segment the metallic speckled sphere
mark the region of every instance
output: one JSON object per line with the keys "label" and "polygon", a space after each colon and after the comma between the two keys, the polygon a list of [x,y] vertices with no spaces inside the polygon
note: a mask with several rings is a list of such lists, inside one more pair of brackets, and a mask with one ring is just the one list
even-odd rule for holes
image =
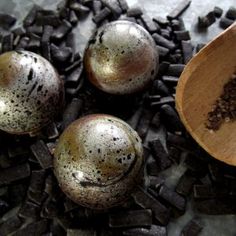
{"label": "metallic speckled sphere", "polygon": [[157,49],[154,41],[150,34],[142,27],[135,23],[127,21],[114,21],[99,28],[91,40],[90,40],[85,52],[84,59],[84,63],[88,78],[95,86],[104,91],[113,94],[130,94],[144,89],[154,78],[157,72],[159,62]]}
{"label": "metallic speckled sphere", "polygon": [[7,132],[17,134],[22,134],[36,132],[53,120],[60,107],[63,102],[64,94],[63,84],[53,66],[44,58],[34,53],[25,51],[13,51],[5,53],[0,56],[0,129]]}
{"label": "metallic speckled sphere", "polygon": [[118,204],[125,200],[130,194],[142,173],[143,153],[141,140],[138,135],[128,124],[121,120],[109,115],[96,114],[83,117],[74,122],[63,132],[55,149],[54,170],[60,186],[66,195],[75,202],[79,204],[90,208],[99,209],[109,208]]}

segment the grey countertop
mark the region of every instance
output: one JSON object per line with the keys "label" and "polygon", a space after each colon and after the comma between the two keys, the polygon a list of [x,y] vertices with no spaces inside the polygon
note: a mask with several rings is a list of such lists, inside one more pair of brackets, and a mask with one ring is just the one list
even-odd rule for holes
{"label": "grey countertop", "polygon": [[[225,10],[229,8],[229,6],[236,6],[236,0],[193,0],[188,10],[183,15],[184,22],[186,27],[190,32],[193,44],[202,43],[206,43],[222,31],[219,27],[218,21],[208,28],[210,29],[203,32],[198,32],[196,25],[198,16],[206,14],[216,6],[218,6]],[[201,234],[203,236],[208,236],[212,235],[219,236],[236,236],[236,216],[231,215],[215,216],[211,216],[201,215],[204,225],[204,229]],[[12,13],[20,19],[24,19],[23,18],[34,3],[43,6],[48,9],[55,9],[59,0],[0,0],[0,11]],[[127,0],[129,5],[129,6],[138,5],[142,7],[148,15],[152,17],[157,16],[165,17],[175,6],[180,0]],[[86,18],[86,21],[79,22],[77,27],[75,30],[77,34],[78,49],[82,53],[89,37],[94,28],[94,24],[91,20],[91,15]],[[192,208],[192,205],[189,201],[187,212],[176,220],[171,222],[168,226],[168,236],[175,236],[180,235],[180,231],[183,227],[196,213]],[[167,179],[166,183],[171,187],[173,187],[178,179],[185,170],[184,165],[172,165],[174,166],[163,173],[163,174]]]}

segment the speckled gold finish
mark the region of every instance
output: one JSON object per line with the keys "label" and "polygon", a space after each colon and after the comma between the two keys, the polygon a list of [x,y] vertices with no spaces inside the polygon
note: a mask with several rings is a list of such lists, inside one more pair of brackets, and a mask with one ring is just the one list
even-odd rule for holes
{"label": "speckled gold finish", "polygon": [[144,89],[154,78],[157,72],[159,62],[157,49],[154,41],[149,33],[141,26],[135,23],[127,21],[117,21],[106,24],[97,30],[97,31],[90,41],[85,51],[84,58],[84,63],[88,78],[96,87],[108,93],[115,94],[130,94]]}
{"label": "speckled gold finish", "polygon": [[119,119],[109,115],[97,114],[86,116],[72,123],[63,133],[60,138],[55,150],[54,166],[55,174],[61,188],[68,197],[77,203],[87,207],[99,209],[109,208],[120,203],[126,199],[138,181],[140,175],[143,162],[143,152],[141,140],[136,132],[126,123]]}
{"label": "speckled gold finish", "polygon": [[63,84],[53,66],[44,58],[34,53],[25,51],[14,51],[5,53],[0,56],[0,129],[9,133],[20,134],[36,132],[53,120],[63,102],[64,94]]}

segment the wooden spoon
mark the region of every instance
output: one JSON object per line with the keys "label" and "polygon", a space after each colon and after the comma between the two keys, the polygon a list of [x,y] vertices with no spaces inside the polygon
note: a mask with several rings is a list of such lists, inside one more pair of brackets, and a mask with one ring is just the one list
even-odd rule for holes
{"label": "wooden spoon", "polygon": [[236,166],[236,122],[223,123],[218,131],[211,132],[205,127],[208,112],[212,110],[212,106],[222,93],[224,84],[228,82],[234,72],[236,72],[236,23],[235,23],[227,29],[207,45],[197,54],[190,61],[186,66],[179,80],[176,93],[176,107],[182,121],[194,139],[211,155],[215,158],[231,165]]}

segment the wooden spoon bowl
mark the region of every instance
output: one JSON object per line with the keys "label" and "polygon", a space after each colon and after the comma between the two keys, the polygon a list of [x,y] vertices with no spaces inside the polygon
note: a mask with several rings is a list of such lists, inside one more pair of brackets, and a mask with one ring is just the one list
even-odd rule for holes
{"label": "wooden spoon bowl", "polygon": [[224,84],[228,82],[232,75],[232,74],[236,72],[236,23],[235,23],[227,29],[207,45],[197,54],[192,59],[186,66],[179,80],[176,93],[176,107],[182,121],[194,139],[211,155],[215,158],[228,164],[236,166],[236,122],[223,123],[218,131],[210,132],[205,125],[207,120],[207,116],[213,105],[222,93]]}

